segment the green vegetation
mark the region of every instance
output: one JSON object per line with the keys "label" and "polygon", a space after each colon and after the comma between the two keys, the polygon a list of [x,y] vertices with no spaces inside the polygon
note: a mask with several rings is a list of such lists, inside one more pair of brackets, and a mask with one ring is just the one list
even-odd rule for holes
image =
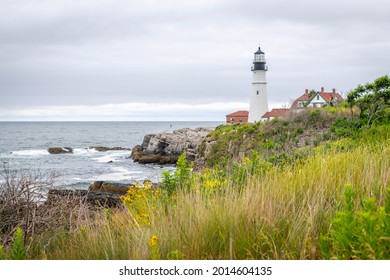
{"label": "green vegetation", "polygon": [[321,250],[325,258],[348,259],[390,259],[390,189],[387,189],[387,193],[385,199],[385,205],[378,207],[375,198],[364,198],[361,204],[361,210],[357,211],[354,202],[356,194],[354,190],[348,185],[345,190],[344,210],[336,213],[335,217],[332,221],[332,227],[328,236],[322,237]]}
{"label": "green vegetation", "polygon": [[[119,209],[91,211],[81,205],[66,215],[60,217],[66,221],[65,226],[45,229],[25,240],[22,231],[16,231],[13,241],[0,248],[0,258],[9,258],[13,255],[19,258],[40,259],[255,259],[390,259],[390,186],[389,182],[390,158],[390,125],[383,112],[380,119],[371,118],[368,123],[366,114],[361,114],[362,107],[346,103],[339,106],[312,110],[308,109],[301,114],[284,120],[274,120],[265,123],[221,126],[210,135],[201,148],[208,167],[194,172],[183,154],[180,158],[174,173],[164,173],[160,188],[154,188],[146,183],[130,189],[122,198],[124,206]],[[353,99],[354,104],[361,102],[362,96]],[[389,110],[382,106],[380,112]]]}
{"label": "green vegetation", "polygon": [[179,189],[183,189],[190,186],[191,173],[192,167],[193,169],[193,164],[188,164],[186,158],[186,153],[184,152],[178,159],[175,172],[172,174],[168,171],[163,172],[163,178],[162,185],[167,192],[169,196],[171,196],[176,193]]}
{"label": "green vegetation", "polygon": [[2,260],[6,259],[6,256],[4,250],[4,248],[1,244],[0,246],[0,260]]}
{"label": "green vegetation", "polygon": [[377,78],[373,83],[368,83],[365,85],[359,85],[355,90],[351,91],[348,95],[347,100],[351,107],[355,105],[360,109],[360,119],[362,123],[368,126],[378,123],[388,123],[390,116],[390,78],[387,76]]}
{"label": "green vegetation", "polygon": [[[293,115],[286,119],[275,119],[265,123],[238,125],[222,125],[209,135],[205,142],[210,143],[209,152],[204,157],[208,167],[213,167],[217,166],[224,169],[229,168],[230,163],[239,161],[242,157],[250,157],[253,151],[257,152],[262,160],[278,166],[289,164],[297,158],[301,157],[303,153],[307,153],[310,147],[315,147],[329,140],[336,140],[345,136],[352,136],[356,131],[357,127],[353,127],[353,123],[357,121],[356,118],[352,118],[350,109],[342,107],[338,108],[331,107],[322,109],[308,109],[297,115]],[[205,154],[206,146],[202,144],[200,154]]]}
{"label": "green vegetation", "polygon": [[17,228],[17,229],[14,235],[13,243],[11,249],[11,259],[16,260],[22,260],[26,259],[26,254],[24,246],[24,236],[23,232],[21,228]]}
{"label": "green vegetation", "polygon": [[15,232],[13,236],[13,239],[10,248],[10,252],[7,254],[4,249],[4,247],[0,245],[0,260],[3,260],[8,258],[14,260],[25,260],[26,258],[26,251],[24,239],[24,234],[22,229],[18,227]]}

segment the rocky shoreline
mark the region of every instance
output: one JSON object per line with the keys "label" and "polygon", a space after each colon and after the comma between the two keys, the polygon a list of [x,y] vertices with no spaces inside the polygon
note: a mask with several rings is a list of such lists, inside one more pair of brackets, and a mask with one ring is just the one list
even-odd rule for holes
{"label": "rocky shoreline", "polygon": [[[93,149],[99,152],[114,151],[131,151],[130,157],[136,162],[142,164],[146,164],[150,163],[163,165],[168,164],[175,164],[182,153],[186,152],[188,162],[189,161],[195,161],[198,155],[198,148],[209,133],[216,129],[212,127],[201,127],[193,129],[185,128],[175,130],[171,133],[165,132],[154,134],[145,134],[142,144],[134,146],[133,149],[120,147],[91,146],[85,149]],[[51,147],[46,150],[51,154],[73,154],[73,148],[69,147]]]}
{"label": "rocky shoreline", "polygon": [[[100,152],[123,150],[131,150],[131,158],[136,162],[142,164],[146,164],[150,163],[163,165],[168,164],[175,164],[182,153],[186,152],[188,161],[195,161],[198,156],[198,146],[205,140],[207,135],[216,128],[210,127],[202,127],[194,129],[184,128],[175,130],[171,133],[163,132],[156,134],[146,134],[141,145],[137,145],[132,149],[120,147],[114,147],[92,146],[88,149],[94,149]],[[125,195],[131,187],[136,187],[136,184],[126,183],[128,184],[102,181],[96,181],[91,184],[87,190],[77,189],[73,190],[67,189],[53,189],[48,192],[46,204],[53,204],[64,199],[81,202],[85,202],[89,205],[95,207],[117,207],[121,205],[120,196]],[[48,153],[55,154],[73,153],[73,149],[69,147],[53,147],[48,149]],[[159,185],[146,180],[154,188],[158,188]]]}
{"label": "rocky shoreline", "polygon": [[196,129],[184,128],[176,130],[171,133],[164,132],[156,134],[149,134],[145,135],[142,144],[135,146],[132,150],[131,156],[134,161],[143,164],[149,163],[162,164],[175,164],[179,156],[184,152],[186,152],[188,162],[189,161],[195,161],[198,147],[208,134],[216,128],[209,127],[201,127]]}

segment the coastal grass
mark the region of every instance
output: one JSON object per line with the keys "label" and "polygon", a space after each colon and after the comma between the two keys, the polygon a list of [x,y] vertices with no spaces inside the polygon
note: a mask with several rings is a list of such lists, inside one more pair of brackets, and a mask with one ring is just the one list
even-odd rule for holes
{"label": "coastal grass", "polygon": [[[390,167],[390,149],[388,125],[363,132],[356,139],[349,138],[340,140],[317,147],[315,152],[302,161],[280,167],[275,166],[264,171],[249,174],[242,183],[234,179],[232,173],[210,170],[207,178],[195,174],[189,183],[189,188],[181,188],[171,195],[161,194],[151,199],[143,198],[143,203],[117,210],[107,210],[95,213],[93,217],[76,220],[68,230],[55,234],[43,234],[33,238],[30,248],[36,248],[27,251],[28,257],[34,259],[289,259],[302,259],[343,258],[342,255],[333,254],[330,247],[325,254],[321,248],[323,237],[332,237],[334,219],[343,208],[345,190],[349,188],[354,192],[353,209],[359,212],[366,198],[373,198],[377,207],[384,206],[389,185]],[[370,258],[384,255],[369,254]],[[141,213],[145,220],[138,218]]]}

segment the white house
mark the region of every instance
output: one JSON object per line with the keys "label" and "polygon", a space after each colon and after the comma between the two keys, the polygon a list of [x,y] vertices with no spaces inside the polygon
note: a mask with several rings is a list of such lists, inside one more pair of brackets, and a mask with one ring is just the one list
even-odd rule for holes
{"label": "white house", "polygon": [[293,112],[298,112],[305,108],[306,107],[322,107],[326,105],[333,106],[344,100],[340,94],[334,89],[330,92],[325,92],[323,87],[321,87],[321,91],[315,92],[311,91],[310,93],[308,89],[306,89],[304,94],[298,98],[292,103],[291,108],[295,111]]}

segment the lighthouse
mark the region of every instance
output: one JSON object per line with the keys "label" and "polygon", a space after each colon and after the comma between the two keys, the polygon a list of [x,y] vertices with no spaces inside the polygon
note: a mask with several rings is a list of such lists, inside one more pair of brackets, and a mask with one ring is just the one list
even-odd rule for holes
{"label": "lighthouse", "polygon": [[259,48],[254,54],[253,66],[252,66],[251,70],[253,73],[252,87],[251,92],[250,107],[248,119],[248,122],[252,122],[250,123],[261,121],[261,118],[268,110],[267,88],[266,73],[268,71],[268,67],[266,66],[265,53]]}

